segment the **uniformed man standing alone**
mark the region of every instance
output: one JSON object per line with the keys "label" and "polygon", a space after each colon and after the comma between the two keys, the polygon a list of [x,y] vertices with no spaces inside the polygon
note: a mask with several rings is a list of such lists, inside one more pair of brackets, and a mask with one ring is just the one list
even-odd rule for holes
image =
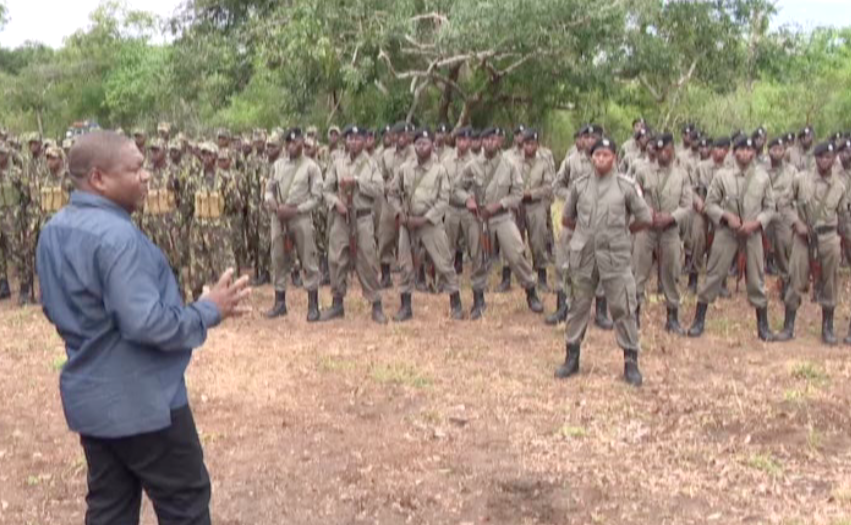
{"label": "uniformed man standing alone", "polygon": [[457,275],[454,270],[443,224],[443,219],[448,203],[450,188],[447,170],[433,156],[433,133],[427,129],[420,129],[414,134],[416,160],[403,165],[396,174],[389,192],[389,201],[396,211],[397,220],[400,226],[398,253],[402,271],[401,294],[401,307],[394,319],[398,323],[413,318],[411,296],[417,272],[413,258],[419,258],[417,247],[421,244],[433,262],[437,276],[444,284],[444,290],[450,294],[451,315],[453,319],[464,319]]}
{"label": "uniformed man standing alone", "polygon": [[378,264],[372,214],[375,200],[384,195],[384,184],[381,174],[376,164],[364,150],[366,129],[356,126],[349,126],[343,132],[349,153],[346,157],[333,162],[326,174],[324,185],[324,203],[327,207],[330,221],[329,250],[329,260],[333,306],[322,313],[321,321],[344,317],[344,298],[347,292],[348,272],[352,267],[357,274],[365,299],[372,304],[372,321],[384,325],[387,321],[383,311],[378,280]]}
{"label": "uniformed man standing alone", "polygon": [[746,278],[749,303],[756,309],[758,338],[770,342],[774,337],[768,325],[767,304],[764,282],[764,258],[761,232],[767,228],[776,212],[776,206],[770,178],[764,168],[754,162],[755,150],[753,140],[749,137],[740,137],[734,145],[735,167],[717,173],[709,188],[706,200],[706,214],[716,227],[715,237],[709,260],[707,278],[699,293],[695,319],[688,333],[689,337],[700,337],[703,332],[708,305],[715,301],[721,290],[722,282],[738,253],[743,250],[746,255]]}
{"label": "uniformed man standing alone", "polygon": [[793,226],[794,232],[790,269],[791,284],[786,288],[784,329],[775,337],[779,341],[788,341],[794,337],[796,313],[807,290],[811,273],[811,264],[818,262],[822,268],[817,285],[817,298],[822,308],[822,342],[831,345],[838,343],[833,330],[834,311],[837,302],[838,282],[838,271],[841,259],[839,228],[841,224],[846,232],[850,220],[845,185],[833,168],[835,160],[835,145],[826,141],[814,147],[815,168],[799,175],[792,180],[788,200],[781,211],[787,222]]}
{"label": "uniformed man standing alone", "polygon": [[301,262],[304,275],[304,287],[308,293],[308,322],[318,321],[320,316],[318,297],[320,278],[314,234],[312,211],[319,205],[322,198],[322,175],[318,164],[303,154],[304,137],[300,128],[291,128],[286,135],[287,156],[278,160],[273,167],[272,175],[267,184],[264,203],[272,215],[271,230],[273,279],[276,301],[266,317],[273,318],[286,315],[286,287],[287,277],[295,263],[296,254]]}
{"label": "uniformed man standing alone", "polygon": [[566,360],[555,372],[556,378],[566,378],[579,373],[580,347],[586,332],[591,306],[598,284],[602,284],[614,322],[614,327],[618,345],[623,349],[625,362],[624,380],[631,385],[640,386],[642,382],[638,361],[640,346],[635,314],[636,289],[630,263],[631,239],[630,235],[650,226],[652,222],[651,212],[632,181],[617,173],[617,147],[613,140],[601,138],[590,148],[595,174],[581,176],[571,184],[563,214],[563,226],[574,230],[569,249],[572,300],[566,323]]}
{"label": "uniformed man standing alone", "polygon": [[[484,156],[474,160],[463,169],[453,188],[457,200],[466,202],[467,209],[476,214],[480,220],[485,221],[490,239],[498,241],[506,262],[526,292],[527,305],[534,313],[540,313],[544,310],[536,291],[535,273],[525,257],[523,242],[511,212],[516,209],[523,197],[523,185],[517,166],[505,158],[499,147],[499,138],[496,128],[488,128],[482,132]],[[484,293],[487,283],[487,277],[494,258],[487,256],[484,264],[480,264],[481,253],[471,253],[474,263],[472,281],[474,304],[471,314],[473,319],[479,318],[485,306]]]}
{"label": "uniformed man standing alone", "polygon": [[674,139],[672,134],[668,133],[655,138],[658,167],[638,170],[636,180],[652,213],[652,228],[636,234],[633,250],[633,256],[638,302],[636,318],[640,325],[640,310],[645,298],[645,287],[653,267],[653,254],[656,252],[667,309],[666,331],[684,336],[684,331],[680,326],[678,314],[680,296],[677,286],[677,280],[680,274],[681,250],[679,227],[688,218],[692,208],[692,192],[688,174],[684,167],[675,163]]}

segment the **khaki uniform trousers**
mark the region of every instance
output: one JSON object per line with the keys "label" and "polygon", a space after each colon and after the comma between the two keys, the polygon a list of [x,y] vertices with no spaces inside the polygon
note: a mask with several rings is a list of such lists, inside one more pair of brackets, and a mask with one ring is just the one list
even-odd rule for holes
{"label": "khaki uniform trousers", "polygon": [[[818,235],[817,245],[818,259],[821,265],[821,280],[815,285],[818,292],[817,300],[823,308],[835,308],[838,280],[838,271],[841,261],[841,243],[839,235],[834,231]],[[790,262],[790,284],[787,288],[784,300],[786,307],[796,310],[801,305],[802,297],[806,295],[809,283],[809,251],[807,242],[798,235],[793,235]]]}
{"label": "khaki uniform trousers", "polygon": [[638,303],[642,304],[645,300],[645,289],[653,268],[653,256],[656,251],[658,258],[657,262],[660,266],[660,274],[667,307],[672,308],[679,308],[680,296],[677,285],[677,281],[681,270],[681,247],[679,226],[672,224],[666,231],[650,230],[645,230],[638,233],[635,237],[632,260],[635,275]]}
{"label": "khaki uniform trousers", "polygon": [[[285,292],[287,288],[287,280],[291,272],[296,266],[296,256],[301,263],[301,268],[304,274],[303,279],[304,290],[313,291],[318,289],[320,281],[320,275],[318,267],[314,228],[312,214],[306,213],[297,215],[288,221],[285,228],[281,221],[274,215],[271,220],[271,248],[272,278],[275,291]],[[290,237],[292,249],[287,251],[285,235]]]}
{"label": "khaki uniform trousers", "polygon": [[[738,253],[739,245],[739,239],[735,232],[726,227],[721,227],[716,230],[707,270],[707,277],[698,294],[698,302],[709,304],[715,300],[721,291],[723,280],[727,275]],[[757,232],[749,237],[745,242],[746,260],[746,278],[748,299],[753,308],[767,308],[767,302],[764,284],[764,255],[761,234]]]}
{"label": "khaki uniform trousers", "polygon": [[547,202],[542,200],[532,203],[524,204],[526,215],[526,231],[521,233],[526,235],[532,255],[535,270],[547,269],[548,261],[547,244],[549,235],[548,228],[549,207]]}
{"label": "khaki uniform trousers", "polygon": [[[489,220],[488,225],[491,238],[491,247],[498,242],[502,258],[509,266],[523,288],[528,289],[537,285],[536,277],[531,265],[525,256],[525,248],[520,232],[512,215],[505,211]],[[479,291],[484,290],[487,285],[487,278],[495,258],[489,258],[487,262],[478,269],[474,268],[472,279],[472,286],[474,290]],[[481,261],[481,257],[474,254],[473,258]]]}
{"label": "khaki uniform trousers", "polygon": [[780,220],[773,220],[768,227],[766,234],[773,250],[781,282],[788,286],[790,279],[790,260],[791,256],[793,239],[793,234],[791,226],[784,221]]}
{"label": "khaki uniform trousers", "polygon": [[357,212],[357,249],[355,261],[351,260],[349,241],[350,237],[350,227],[344,216],[333,210],[329,214],[330,225],[329,248],[329,267],[332,293],[336,297],[346,297],[348,282],[348,274],[352,264],[359,280],[364,298],[372,304],[380,300],[378,274],[379,269],[374,232],[374,224],[371,210]]}
{"label": "khaki uniform trousers", "polygon": [[[416,276],[413,260],[412,247],[418,250],[418,257],[420,264],[425,264],[425,258],[419,256],[419,254],[425,252],[430,258],[434,265],[436,277],[440,282],[444,283],[444,291],[451,294],[459,291],[458,278],[453,265],[443,224],[435,225],[427,221],[421,228],[409,230],[406,226],[399,229],[399,242],[398,253],[401,272],[400,293],[411,293],[414,288]],[[418,248],[422,245],[422,251]]]}

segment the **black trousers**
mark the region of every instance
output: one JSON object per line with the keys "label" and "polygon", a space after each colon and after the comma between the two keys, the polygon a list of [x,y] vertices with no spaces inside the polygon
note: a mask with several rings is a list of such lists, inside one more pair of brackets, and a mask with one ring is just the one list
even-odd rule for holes
{"label": "black trousers", "polygon": [[88,466],[88,484],[86,525],[138,525],[140,518],[142,490],[146,492],[152,503],[160,525],[202,525],[211,523],[209,508],[211,489],[209,476],[203,461],[203,452],[189,405],[172,411],[172,425],[160,431],[121,438],[109,439],[80,436]]}

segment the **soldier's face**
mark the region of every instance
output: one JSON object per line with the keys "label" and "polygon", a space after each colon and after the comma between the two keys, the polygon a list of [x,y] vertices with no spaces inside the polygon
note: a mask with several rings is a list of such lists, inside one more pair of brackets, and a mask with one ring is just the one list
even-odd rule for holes
{"label": "soldier's face", "polygon": [[782,160],[785,154],[785,147],[782,145],[776,144],[769,149],[769,155],[772,160],[777,161]]}
{"label": "soldier's face", "polygon": [[164,130],[159,130],[158,133],[159,138],[160,138],[165,141],[169,141],[170,136],[169,132]]}
{"label": "soldier's face", "polygon": [[480,151],[482,147],[482,140],[478,138],[476,139],[472,139],[471,142],[471,149],[474,151]]}
{"label": "soldier's face", "polygon": [[170,149],[169,152],[170,159],[174,162],[180,162],[182,158],[182,154],[181,150],[177,149]]}
{"label": "soldier's face", "polygon": [[136,145],[140,150],[144,148],[146,141],[146,135],[137,134],[135,135],[134,136],[134,140]]}
{"label": "soldier's face", "polygon": [[217,165],[219,169],[226,170],[230,169],[231,163],[230,159],[228,158],[218,158],[217,161]]}
{"label": "soldier's face", "polygon": [[339,139],[339,134],[335,132],[333,132],[329,134],[329,144],[331,145],[335,145],[338,143]]}
{"label": "soldier's face", "polygon": [[482,144],[484,149],[487,154],[493,154],[500,149],[500,137],[496,135],[492,135],[487,137],[482,140]]}
{"label": "soldier's face", "polygon": [[55,156],[47,156],[47,164],[50,171],[54,173],[58,172],[62,165],[62,158]]}
{"label": "soldier's face", "polygon": [[446,135],[442,132],[438,132],[435,136],[435,145],[439,146],[443,146],[445,143],[445,139]]}
{"label": "soldier's face", "polygon": [[217,146],[221,149],[227,149],[229,145],[229,141],[230,142],[228,138],[224,136],[221,136],[217,137]]}
{"label": "soldier's face", "polygon": [[800,140],[801,144],[807,147],[811,146],[813,142],[813,138],[812,134],[808,134],[810,135],[804,135]]}
{"label": "soldier's face", "polygon": [[592,161],[595,167],[597,174],[604,175],[610,172],[615,164],[616,156],[610,149],[600,147],[592,154]]}
{"label": "soldier's face", "polygon": [[463,156],[470,148],[471,142],[468,137],[456,137],[455,144],[458,153]]}
{"label": "soldier's face", "polygon": [[735,151],[735,155],[737,162],[741,165],[748,165],[753,159],[755,154],[755,150],[751,148],[747,147],[740,147]]}
{"label": "soldier's face", "polygon": [[165,157],[165,153],[163,149],[159,148],[150,148],[151,156],[153,161],[158,163],[163,161]]}
{"label": "soldier's face", "polygon": [[533,158],[536,154],[538,150],[539,146],[538,142],[534,140],[530,140],[523,143],[523,147],[524,153],[527,158]]}
{"label": "soldier's face", "polygon": [[835,162],[835,155],[832,153],[827,153],[820,155],[816,158],[816,162],[819,170],[824,173],[832,169]]}
{"label": "soldier's face", "polygon": [[256,140],[258,141],[254,141],[253,147],[256,152],[261,153],[265,150],[265,141],[263,140]]}
{"label": "soldier's face", "polygon": [[641,129],[644,129],[644,123],[639,121],[640,122],[636,122],[633,126],[633,129],[634,133],[638,133]]}
{"label": "soldier's face", "polygon": [[583,137],[583,148],[586,152],[590,152],[590,150],[600,137],[596,135],[590,134],[592,135],[587,135]]}
{"label": "soldier's face", "polygon": [[762,149],[765,145],[765,138],[761,136],[758,136],[754,141],[755,146],[757,150],[762,150]]}
{"label": "soldier's face", "polygon": [[395,142],[395,135],[391,133],[387,132],[389,133],[385,133],[382,139],[382,142],[385,148],[387,148],[392,147],[392,146]]}
{"label": "soldier's face", "polygon": [[674,154],[673,144],[669,144],[657,151],[657,156],[660,163],[665,165],[670,164],[673,158]]}
{"label": "soldier's face", "polygon": [[851,161],[851,148],[847,147],[839,153],[840,160],[844,166],[848,166]]}
{"label": "soldier's face", "polygon": [[514,137],[513,141],[515,146],[518,147],[523,145],[524,144],[523,139],[523,137],[521,133],[517,133]]}
{"label": "soldier's face", "polygon": [[304,143],[303,139],[300,138],[288,141],[287,143],[287,152],[290,157],[297,157],[302,153],[303,149]]}
{"label": "soldier's face", "polygon": [[34,155],[39,155],[41,151],[42,145],[42,143],[37,141],[30,141],[28,144],[29,149],[33,156]]}
{"label": "soldier's face", "polygon": [[433,143],[431,139],[427,138],[419,138],[415,143],[415,150],[417,155],[419,159],[423,160],[428,158],[431,154],[433,149]]}
{"label": "soldier's face", "polygon": [[714,161],[719,164],[724,162],[728,154],[729,150],[726,148],[716,148],[718,147],[712,149],[712,157]]}
{"label": "soldier's face", "polygon": [[370,150],[374,148],[375,146],[375,137],[372,135],[370,135],[366,137],[365,147]]}
{"label": "soldier's face", "polygon": [[214,166],[216,162],[216,156],[213,152],[207,151],[202,151],[201,154],[202,162],[206,168],[210,168]]}
{"label": "soldier's face", "polygon": [[701,146],[699,149],[699,154],[701,158],[701,159],[705,159],[709,158],[711,151],[711,150],[709,146]]}
{"label": "soldier's face", "polygon": [[354,155],[358,155],[364,150],[365,144],[364,137],[354,133],[351,133],[346,139],[346,144],[350,154]]}
{"label": "soldier's face", "polygon": [[132,145],[128,143],[121,151],[111,167],[102,169],[96,168],[88,175],[88,182],[101,195],[114,202],[130,213],[138,209],[143,203],[147,194],[147,185],[151,175],[143,168],[144,156]]}
{"label": "soldier's face", "polygon": [[403,148],[410,144],[412,137],[410,133],[402,133],[398,134],[396,141],[397,148]]}
{"label": "soldier's face", "polygon": [[276,157],[280,155],[281,151],[281,146],[276,144],[267,144],[266,148],[267,152],[270,157]]}

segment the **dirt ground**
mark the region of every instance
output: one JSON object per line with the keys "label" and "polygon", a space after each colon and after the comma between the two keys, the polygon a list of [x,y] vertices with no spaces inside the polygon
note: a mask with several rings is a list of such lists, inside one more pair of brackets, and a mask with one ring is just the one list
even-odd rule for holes
{"label": "dirt ground", "polygon": [[[414,295],[415,321],[402,325],[374,326],[357,289],[348,295],[346,320],[324,325],[307,325],[305,292],[290,292],[290,316],[270,322],[261,316],[272,300],[269,287],[254,291],[254,313],[218,328],[195,356],[188,372],[190,396],[213,482],[212,514],[217,524],[727,524],[851,524],[851,347],[827,348],[819,344],[820,312],[808,302],[799,315],[797,341],[769,346],[756,340],[754,312],[746,305],[744,291],[711,307],[706,337],[696,341],[663,333],[664,305],[654,300],[646,309],[642,336],[644,387],[636,390],[621,383],[622,357],[611,334],[590,328],[583,350],[581,375],[569,381],[553,380],[553,371],[563,358],[563,327],[552,328],[526,309],[523,294],[516,286],[510,295],[489,294],[486,318],[478,323],[449,321],[447,296]],[[16,309],[6,301],[0,309],[0,524],[64,524],[83,523],[86,467],[77,437],[66,429],[58,394],[58,374],[65,357],[61,342],[38,308]],[[849,306],[847,283],[836,325],[840,339],[847,334]],[[782,307],[773,292],[771,318],[775,330],[782,324]],[[685,297],[683,323],[692,321],[694,297]],[[388,315],[398,309],[398,295],[384,294]],[[145,503],[143,523],[156,523],[150,504]],[[322,305],[331,304],[329,291],[321,290]],[[467,287],[462,295],[468,310],[472,297]],[[547,310],[551,312],[556,297],[546,295]]]}

